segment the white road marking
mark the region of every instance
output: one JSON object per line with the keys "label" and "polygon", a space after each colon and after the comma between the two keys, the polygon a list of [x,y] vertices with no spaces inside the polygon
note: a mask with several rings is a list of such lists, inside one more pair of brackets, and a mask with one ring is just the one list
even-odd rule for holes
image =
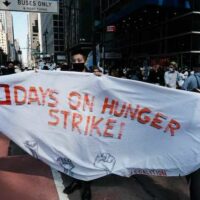
{"label": "white road marking", "polygon": [[59,200],[69,200],[69,198],[67,194],[63,193],[64,188],[63,181],[61,177],[61,174],[57,171],[51,168],[52,173],[54,180],[55,185],[56,187],[59,198]]}

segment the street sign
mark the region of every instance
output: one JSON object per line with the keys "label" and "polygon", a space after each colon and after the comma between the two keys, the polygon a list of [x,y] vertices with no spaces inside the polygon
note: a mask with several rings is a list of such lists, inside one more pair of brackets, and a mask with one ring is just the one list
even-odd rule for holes
{"label": "street sign", "polygon": [[115,25],[111,25],[106,27],[106,32],[116,32],[116,26]]}
{"label": "street sign", "polygon": [[58,13],[59,11],[59,5],[58,0],[0,0],[0,10],[16,11],[25,12],[30,12],[47,13]]}

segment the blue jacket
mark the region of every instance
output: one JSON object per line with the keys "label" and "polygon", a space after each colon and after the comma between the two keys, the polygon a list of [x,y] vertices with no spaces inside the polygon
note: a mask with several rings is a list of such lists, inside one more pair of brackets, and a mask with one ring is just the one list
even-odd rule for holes
{"label": "blue jacket", "polygon": [[196,88],[199,88],[200,90],[200,72],[196,73],[194,75],[190,75],[185,81],[182,87],[183,90],[186,90],[191,91]]}

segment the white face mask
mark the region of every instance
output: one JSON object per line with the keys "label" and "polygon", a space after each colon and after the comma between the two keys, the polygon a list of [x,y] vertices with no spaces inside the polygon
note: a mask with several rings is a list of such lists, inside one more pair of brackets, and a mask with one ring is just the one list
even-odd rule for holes
{"label": "white face mask", "polygon": [[171,66],[169,69],[170,72],[173,72],[174,70]]}

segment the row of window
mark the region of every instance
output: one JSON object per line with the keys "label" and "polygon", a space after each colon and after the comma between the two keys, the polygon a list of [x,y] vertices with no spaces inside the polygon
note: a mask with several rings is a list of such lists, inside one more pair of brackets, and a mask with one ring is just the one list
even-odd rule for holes
{"label": "row of window", "polygon": [[140,54],[144,53],[151,54],[173,53],[174,52],[193,51],[200,51],[200,34],[187,34],[189,35],[180,36],[175,38],[171,38],[154,41],[153,41],[146,43],[139,41],[137,43],[133,43],[132,41],[125,39],[127,38],[123,38],[120,40],[112,40],[106,43],[106,48],[107,50],[120,49],[124,51],[124,49],[131,48],[132,51],[136,54]]}
{"label": "row of window", "polygon": [[[126,39],[131,41],[132,43],[145,42],[167,38],[181,34],[185,34],[193,31],[198,32],[200,32],[200,14],[195,14],[187,16],[186,16],[170,22],[161,24],[162,25],[156,24],[158,25],[151,24],[153,25],[145,29],[136,29],[134,24],[128,23],[130,22],[124,23],[122,21],[122,24],[117,26],[116,34],[115,32],[114,35],[115,40],[121,40],[122,38],[126,38]],[[106,34],[109,36],[110,34],[111,33]]]}
{"label": "row of window", "polygon": [[56,52],[63,52],[64,50],[64,46],[55,46],[54,49]]}

